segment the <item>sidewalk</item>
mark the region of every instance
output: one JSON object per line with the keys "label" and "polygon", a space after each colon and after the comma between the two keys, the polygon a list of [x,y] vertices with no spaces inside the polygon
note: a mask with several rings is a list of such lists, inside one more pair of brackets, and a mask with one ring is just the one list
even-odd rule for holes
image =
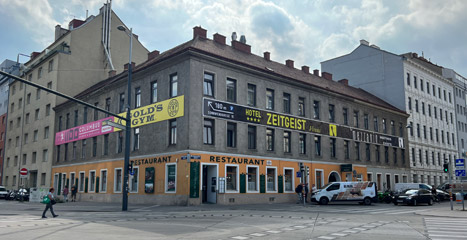
{"label": "sidewalk", "polygon": [[455,206],[458,204],[454,204],[453,210],[451,211],[449,206],[446,208],[442,210],[437,210],[417,212],[415,214],[424,216],[441,217],[461,218],[467,218],[467,209],[466,207],[466,211],[462,211],[462,206]]}

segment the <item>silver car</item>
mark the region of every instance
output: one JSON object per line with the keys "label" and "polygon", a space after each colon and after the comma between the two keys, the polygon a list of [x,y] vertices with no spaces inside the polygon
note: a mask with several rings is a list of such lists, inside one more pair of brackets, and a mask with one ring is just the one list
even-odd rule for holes
{"label": "silver car", "polygon": [[0,187],[0,198],[6,198],[6,197],[8,193],[8,192],[5,187],[1,186]]}

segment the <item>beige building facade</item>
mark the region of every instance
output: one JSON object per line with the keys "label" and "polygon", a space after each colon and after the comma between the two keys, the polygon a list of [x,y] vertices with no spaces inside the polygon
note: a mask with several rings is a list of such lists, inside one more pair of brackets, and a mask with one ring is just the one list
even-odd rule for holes
{"label": "beige building facade", "polygon": [[[75,19],[70,22],[68,29],[63,28],[57,24],[55,31],[55,41],[40,53],[32,53],[31,60],[26,63],[23,73],[23,78],[48,88],[52,89],[70,96],[74,96],[93,85],[98,81],[105,79],[108,75],[122,72],[129,59],[129,36],[124,32],[117,30],[117,26],[124,25],[117,15],[112,11],[109,4],[104,4],[97,16],[91,16],[83,21]],[[51,176],[52,156],[54,144],[55,114],[54,107],[64,101],[65,99],[15,81],[10,84],[10,88],[16,91],[10,91],[10,98],[8,120],[9,128],[6,136],[5,159],[3,179],[3,184],[9,189],[16,189],[22,186],[29,188],[36,187],[51,187]],[[148,52],[134,34],[132,61],[138,64],[146,60]],[[65,117],[63,129],[75,125],[78,116],[90,116],[93,111],[81,109]],[[19,171],[25,167],[28,171],[27,178],[20,178]],[[104,109],[105,102],[91,103]]]}

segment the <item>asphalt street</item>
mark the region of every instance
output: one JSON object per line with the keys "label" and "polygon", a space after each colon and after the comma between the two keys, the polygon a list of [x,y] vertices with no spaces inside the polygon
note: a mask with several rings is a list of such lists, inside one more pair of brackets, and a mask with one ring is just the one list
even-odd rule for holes
{"label": "asphalt street", "polygon": [[37,203],[2,201],[0,203],[0,239],[7,239],[201,239],[205,240],[216,239],[356,239],[467,239],[467,212],[458,211],[459,205],[455,206],[455,211],[450,211],[449,202],[427,206],[395,206],[391,204],[376,204],[365,206],[353,203],[323,205],[279,204],[243,205],[228,206],[216,205],[182,206],[130,205],[128,212],[122,212],[119,204],[85,202],[61,203],[55,205],[55,211],[60,217],[54,218],[48,213],[49,219],[40,219],[44,205]]}

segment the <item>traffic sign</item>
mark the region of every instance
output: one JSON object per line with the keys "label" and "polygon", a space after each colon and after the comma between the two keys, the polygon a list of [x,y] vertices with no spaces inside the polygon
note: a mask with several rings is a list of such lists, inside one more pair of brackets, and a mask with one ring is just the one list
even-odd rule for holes
{"label": "traffic sign", "polygon": [[466,171],[464,170],[455,170],[455,175],[458,177],[465,177],[466,175]]}
{"label": "traffic sign", "polygon": [[456,159],[455,162],[455,166],[458,167],[464,167],[465,166],[464,159]]}
{"label": "traffic sign", "polygon": [[299,171],[296,172],[296,177],[299,178],[301,177],[301,172]]}
{"label": "traffic sign", "polygon": [[20,175],[27,175],[28,174],[28,170],[26,168],[22,168],[20,171]]}

